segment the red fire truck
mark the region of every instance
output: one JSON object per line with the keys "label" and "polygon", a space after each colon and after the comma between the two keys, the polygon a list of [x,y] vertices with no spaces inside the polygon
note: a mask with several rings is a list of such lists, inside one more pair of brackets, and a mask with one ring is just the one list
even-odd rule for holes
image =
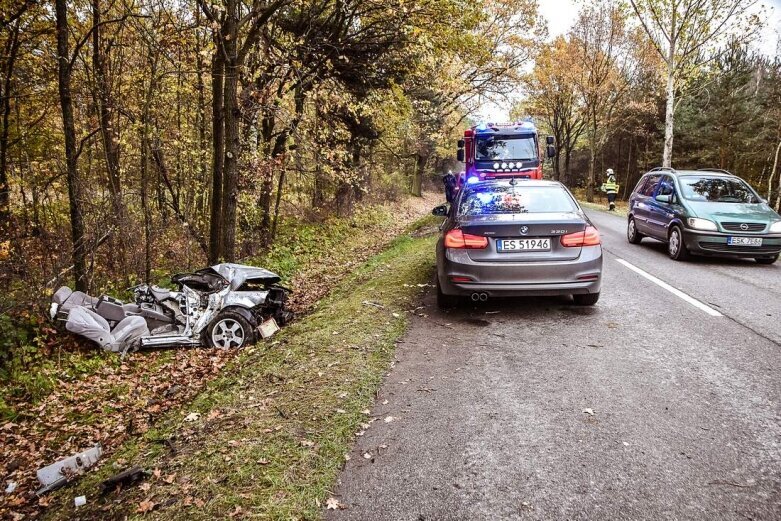
{"label": "red fire truck", "polygon": [[[490,123],[477,125],[464,131],[464,139],[458,142],[457,159],[465,164],[464,174],[460,175],[457,184],[459,188],[465,183],[474,183],[489,179],[512,178],[542,179],[542,158],[537,129],[531,120],[508,124],[496,124]],[[550,158],[556,155],[553,136],[547,136],[546,141],[546,156]]]}

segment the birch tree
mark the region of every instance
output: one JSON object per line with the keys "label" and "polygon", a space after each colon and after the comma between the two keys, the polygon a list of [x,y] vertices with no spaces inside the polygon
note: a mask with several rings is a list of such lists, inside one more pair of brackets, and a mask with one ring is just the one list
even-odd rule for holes
{"label": "birch tree", "polygon": [[629,0],[645,32],[653,43],[665,66],[665,93],[666,97],[665,114],[665,131],[662,166],[671,167],[672,159],[676,97],[680,94],[691,75],[704,64],[715,56],[714,50],[718,48],[724,36],[730,33],[739,34],[744,39],[750,38],[758,24],[758,17],[747,15],[747,10],[755,4],[757,0]]}

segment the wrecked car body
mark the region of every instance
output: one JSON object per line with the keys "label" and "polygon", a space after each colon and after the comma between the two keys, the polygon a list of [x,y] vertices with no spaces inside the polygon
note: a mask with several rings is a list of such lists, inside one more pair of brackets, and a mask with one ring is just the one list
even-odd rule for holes
{"label": "wrecked car body", "polygon": [[223,263],[191,273],[174,275],[171,280],[178,289],[172,290],[153,285],[141,284],[133,288],[133,302],[127,303],[108,296],[94,297],[62,287],[53,295],[50,312],[51,318],[65,321],[66,329],[94,341],[107,351],[124,352],[141,348],[191,346],[208,346],[226,349],[243,347],[256,341],[258,337],[265,337],[292,319],[292,313],[285,308],[289,290],[279,285],[280,277],[274,273],[258,267],[229,263]]}

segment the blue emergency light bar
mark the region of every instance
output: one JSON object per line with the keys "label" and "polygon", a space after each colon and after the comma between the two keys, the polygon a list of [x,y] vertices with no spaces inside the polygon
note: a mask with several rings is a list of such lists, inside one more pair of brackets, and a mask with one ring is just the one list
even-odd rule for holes
{"label": "blue emergency light bar", "polygon": [[536,133],[537,131],[536,127],[532,121],[524,121],[520,122],[506,124],[484,123],[480,123],[475,128],[476,134],[485,134],[508,133],[512,132],[517,133]]}

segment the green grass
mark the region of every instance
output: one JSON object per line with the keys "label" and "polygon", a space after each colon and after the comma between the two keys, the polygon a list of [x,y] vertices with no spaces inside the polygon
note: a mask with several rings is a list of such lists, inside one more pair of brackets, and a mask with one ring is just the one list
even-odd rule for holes
{"label": "green grass", "polygon": [[[246,350],[189,405],[168,415],[142,438],[126,443],[103,467],[57,495],[48,512],[49,518],[114,518],[134,514],[140,501],[149,500],[157,505],[153,512],[144,516],[162,519],[222,519],[239,507],[243,516],[261,519],[318,519],[355,435],[369,419],[362,411],[369,407],[394,355],[395,344],[406,329],[409,310],[423,290],[417,285],[429,282],[434,269],[434,236],[412,238],[408,233],[398,238],[384,251],[363,264],[316,306],[316,311],[281,331],[273,339]],[[150,470],[158,468],[162,477],[176,474],[171,483],[150,477],[151,488],[145,492],[139,486],[101,499],[96,494],[97,483],[121,467],[138,465]],[[72,497],[86,493],[88,505],[75,512]],[[197,422],[187,423],[183,418],[192,411],[202,414]],[[417,222],[416,230],[433,224],[431,217]],[[160,440],[171,440],[176,452]]]}

